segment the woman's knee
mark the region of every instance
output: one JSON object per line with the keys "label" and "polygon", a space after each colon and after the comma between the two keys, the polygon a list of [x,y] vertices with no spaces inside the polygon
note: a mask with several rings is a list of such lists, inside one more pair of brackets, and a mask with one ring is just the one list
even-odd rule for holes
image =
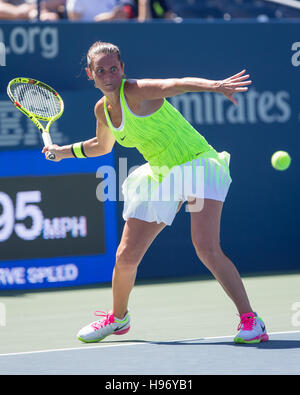
{"label": "woman's knee", "polygon": [[194,239],[193,242],[194,247],[196,251],[197,255],[203,264],[207,265],[207,266],[215,264],[218,260],[218,259],[223,253],[219,243],[217,242],[213,242],[201,239]]}
{"label": "woman's knee", "polygon": [[125,244],[121,244],[118,248],[116,254],[116,266],[124,268],[136,268],[140,262],[141,258],[137,252],[134,248],[130,248],[129,246]]}

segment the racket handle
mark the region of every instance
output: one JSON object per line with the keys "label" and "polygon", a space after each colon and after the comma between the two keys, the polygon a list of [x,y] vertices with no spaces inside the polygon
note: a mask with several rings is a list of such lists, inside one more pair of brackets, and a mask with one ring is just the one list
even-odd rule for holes
{"label": "racket handle", "polygon": [[[53,144],[52,143],[51,137],[49,133],[50,132],[43,132],[42,135],[43,141],[45,145],[45,146],[49,146]],[[48,159],[53,160],[55,159],[55,155],[56,154],[50,153],[48,157]]]}

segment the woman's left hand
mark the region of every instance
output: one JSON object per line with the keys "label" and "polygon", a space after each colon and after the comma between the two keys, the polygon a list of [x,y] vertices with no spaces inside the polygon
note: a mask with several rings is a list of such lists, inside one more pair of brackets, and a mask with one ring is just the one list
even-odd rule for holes
{"label": "woman's left hand", "polygon": [[248,85],[249,85],[253,82],[247,78],[251,76],[248,74],[245,75],[246,70],[244,70],[226,79],[219,81],[218,80],[218,85],[216,91],[223,94],[224,96],[230,100],[236,105],[238,104],[237,100],[233,97],[235,93],[244,92],[248,90],[247,84]]}

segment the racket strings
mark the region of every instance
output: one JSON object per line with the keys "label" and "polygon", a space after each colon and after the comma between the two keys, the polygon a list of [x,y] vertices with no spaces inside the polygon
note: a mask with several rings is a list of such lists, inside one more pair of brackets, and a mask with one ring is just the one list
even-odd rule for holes
{"label": "racket strings", "polygon": [[26,83],[14,83],[11,88],[12,93],[16,100],[26,109],[33,113],[37,116],[46,117],[51,117],[56,116],[60,112],[61,108],[60,100],[51,92],[44,88],[37,85],[33,85]]}

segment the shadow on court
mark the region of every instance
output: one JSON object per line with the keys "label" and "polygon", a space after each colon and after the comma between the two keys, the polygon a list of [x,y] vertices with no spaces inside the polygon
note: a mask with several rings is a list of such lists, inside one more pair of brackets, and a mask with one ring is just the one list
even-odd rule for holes
{"label": "shadow on court", "polygon": [[209,375],[266,374],[279,375],[294,374],[299,375],[300,347],[300,332],[291,333],[271,333],[271,339],[267,342],[256,344],[234,344],[233,337],[223,338],[202,338],[190,340],[166,341],[129,340],[101,342],[98,346],[83,343],[81,347],[33,353],[8,354],[0,356],[0,374],[62,374],[83,375],[87,374],[116,375],[158,375],[166,374],[175,375]]}
{"label": "shadow on court", "polygon": [[153,345],[179,346],[208,346],[212,345],[217,346],[229,346],[237,348],[239,347],[250,348],[256,348],[269,350],[290,349],[300,349],[300,340],[272,340],[272,339],[267,342],[263,342],[255,344],[236,344],[233,340],[229,341],[208,341],[204,339],[198,339],[191,341],[158,341],[136,340],[125,340],[109,342],[110,341],[104,342],[102,340],[101,344],[112,344],[119,343],[117,344],[136,343],[141,343]]}

